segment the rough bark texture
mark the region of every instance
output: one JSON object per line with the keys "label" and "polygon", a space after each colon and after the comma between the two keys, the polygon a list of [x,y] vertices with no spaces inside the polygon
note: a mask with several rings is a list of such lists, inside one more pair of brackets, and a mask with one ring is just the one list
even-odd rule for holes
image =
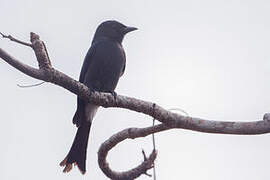
{"label": "rough bark texture", "polygon": [[98,157],[99,165],[103,172],[111,179],[133,179],[140,176],[142,174],[146,174],[146,171],[151,168],[158,152],[153,151],[149,158],[145,158],[144,162],[135,168],[125,172],[116,172],[110,169],[106,159],[109,150],[113,148],[115,145],[128,138],[134,138],[143,137],[153,133],[175,128],[185,129],[209,133],[231,134],[248,135],[253,135],[266,133],[270,133],[270,114],[266,113],[261,121],[245,122],[232,122],[222,121],[206,120],[198,118],[180,115],[169,111],[153,103],[126,96],[117,95],[116,100],[111,94],[105,93],[90,93],[89,89],[84,85],[52,67],[45,45],[39,38],[38,34],[32,33],[30,34],[31,44],[16,39],[11,36],[6,36],[1,33],[2,36],[20,44],[31,47],[35,53],[39,67],[39,69],[24,64],[19,61],[0,48],[0,57],[6,62],[23,73],[37,79],[52,83],[62,87],[88,101],[104,107],[112,107],[123,108],[142,113],[151,116],[162,123],[162,124],[146,128],[130,128],[122,131],[114,135],[100,146]]}

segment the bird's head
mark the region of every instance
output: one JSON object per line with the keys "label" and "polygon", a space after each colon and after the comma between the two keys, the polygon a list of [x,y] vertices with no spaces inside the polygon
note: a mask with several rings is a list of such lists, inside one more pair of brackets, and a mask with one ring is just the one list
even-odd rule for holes
{"label": "bird's head", "polygon": [[126,34],[132,31],[137,30],[137,28],[133,27],[126,26],[119,22],[114,20],[108,20],[110,21],[106,21],[100,24],[97,29],[94,38],[94,40],[100,38],[108,38],[114,40],[115,40],[120,43],[121,43],[123,39]]}

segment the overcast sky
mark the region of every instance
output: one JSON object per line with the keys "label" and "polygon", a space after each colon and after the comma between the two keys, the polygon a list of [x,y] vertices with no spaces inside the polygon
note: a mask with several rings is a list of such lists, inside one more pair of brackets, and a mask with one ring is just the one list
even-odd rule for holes
{"label": "overcast sky", "polygon": [[[270,2],[261,0],[254,1],[250,0],[200,0],[178,1],[144,0],[130,1],[124,0],[74,1],[0,0],[0,31],[28,42],[30,32],[37,32],[46,44],[53,66],[77,80],[84,57],[89,47],[96,28],[101,22],[110,19],[115,19],[127,25],[138,27],[140,29],[127,35],[123,43],[127,57],[126,70],[120,81],[116,90],[118,94],[126,95],[154,102],[166,108],[182,108],[192,116],[216,120],[252,121],[261,120],[265,112],[270,112],[270,50]],[[59,162],[67,155],[77,129],[71,122],[76,106],[76,96],[63,88],[47,83],[37,87],[24,89],[20,88],[15,84],[28,85],[40,82],[25,75],[0,60],[1,83],[0,104],[0,143],[0,180],[50,180],[107,179],[98,167],[97,152],[101,143],[120,130],[130,127],[145,127],[151,125],[152,120],[147,116],[123,109],[108,109],[100,108],[92,126],[88,148],[87,171],[83,177],[76,168],[67,174],[63,174]],[[161,133],[156,136],[158,155],[156,163],[158,180],[233,180],[269,180],[270,142],[270,135],[243,136],[207,134],[178,129]],[[135,166],[143,160],[141,153],[143,147],[149,155],[152,149],[151,136],[143,139],[125,141],[115,148],[109,155],[108,161],[114,170],[126,170]],[[0,38],[0,47],[25,63],[36,66],[35,56],[31,49]],[[144,175],[138,179],[150,179]]]}

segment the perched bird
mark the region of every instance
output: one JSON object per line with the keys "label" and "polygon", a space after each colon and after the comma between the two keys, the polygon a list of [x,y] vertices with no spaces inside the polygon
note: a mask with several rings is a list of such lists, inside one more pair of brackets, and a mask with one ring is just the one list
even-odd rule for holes
{"label": "perched bird", "polygon": [[[130,32],[135,30],[138,28],[126,26],[119,22],[112,20],[110,21],[105,21],[99,25],[95,33],[91,46],[86,55],[80,74],[79,81],[87,86],[91,91],[95,91],[112,93],[112,95],[116,96],[115,89],[119,79],[123,74],[125,70],[126,59],[124,50],[121,44],[125,35]],[[61,166],[65,166],[63,172],[69,172],[72,168],[76,164],[83,175],[86,171],[86,157],[88,140],[92,121],[97,111],[98,106],[85,101],[77,96],[77,109],[73,118],[73,122],[78,128],[76,135],[71,148],[64,160],[60,164]]]}

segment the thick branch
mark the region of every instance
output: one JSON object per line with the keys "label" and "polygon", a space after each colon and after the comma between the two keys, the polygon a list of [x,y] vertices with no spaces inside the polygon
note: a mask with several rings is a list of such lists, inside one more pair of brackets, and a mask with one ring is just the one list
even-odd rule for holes
{"label": "thick branch", "polygon": [[49,60],[43,42],[38,39],[38,41],[33,41],[33,48],[37,56],[42,56],[36,58],[39,59],[39,63],[43,63],[44,67],[40,65],[40,70],[36,69],[24,64],[12,57],[7,53],[4,50],[0,49],[0,57],[5,61],[20,71],[34,78],[50,82],[60,86],[64,88],[86,100],[104,107],[115,107],[128,109],[133,111],[140,112],[153,117],[159,121],[166,124],[169,126],[197,131],[211,133],[234,134],[243,134],[241,135],[250,134],[261,134],[270,132],[270,125],[269,121],[261,120],[263,121],[245,122],[231,122],[223,121],[205,120],[198,118],[183,116],[169,111],[157,105],[155,106],[155,110],[153,110],[153,103],[125,96],[118,95],[115,99],[111,94],[107,93],[90,93],[90,90],[83,84],[73,79],[59,71],[51,68]]}
{"label": "thick branch", "polygon": [[90,90],[86,86],[79,82],[74,80],[68,76],[54,69],[51,69],[51,80],[47,80],[62,87],[78,95],[82,98],[96,104],[100,105],[104,107],[115,107],[127,109],[138,112],[140,112],[153,117],[159,121],[173,127],[203,132],[210,133],[235,134],[246,135],[270,133],[270,121],[260,120],[262,121],[246,122],[234,122],[222,121],[206,120],[198,118],[185,116],[180,115],[169,111],[157,105],[155,106],[155,110],[153,110],[153,103],[145,101],[130,97],[119,95],[115,99],[111,94],[105,93],[90,93]]}

